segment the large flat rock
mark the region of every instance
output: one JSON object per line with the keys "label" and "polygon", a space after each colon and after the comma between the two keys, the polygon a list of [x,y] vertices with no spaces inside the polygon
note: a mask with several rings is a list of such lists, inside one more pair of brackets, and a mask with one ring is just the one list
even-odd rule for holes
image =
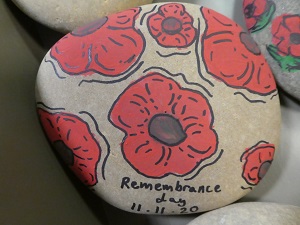
{"label": "large flat rock", "polygon": [[188,225],[220,225],[218,224],[227,225],[286,225],[295,225],[300,224],[300,207],[273,203],[253,202],[247,203],[240,203],[231,205],[208,213],[202,215],[197,218],[189,223]]}
{"label": "large flat rock", "polygon": [[12,0],[22,11],[32,18],[41,23],[53,29],[66,33],[71,31],[78,27],[101,17],[124,10],[129,8],[151,3],[152,0],[92,0],[85,1],[79,0],[62,0],[64,1],[50,0],[45,1],[43,0]]}
{"label": "large flat rock", "polygon": [[44,58],[38,74],[36,88],[37,111],[42,125],[50,142],[78,178],[106,201],[120,208],[131,212],[155,214],[179,214],[194,213],[214,209],[231,203],[249,193],[264,177],[272,163],[279,139],[280,117],[279,100],[274,78],[268,65],[256,44],[248,34],[234,22],[226,17],[210,9],[196,5],[176,3],[166,3],[142,6],[105,17],[71,32],[54,45]]}

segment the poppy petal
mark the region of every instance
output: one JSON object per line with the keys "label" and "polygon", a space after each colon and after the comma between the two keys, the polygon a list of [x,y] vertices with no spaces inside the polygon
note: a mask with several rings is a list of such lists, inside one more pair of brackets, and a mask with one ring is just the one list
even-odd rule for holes
{"label": "poppy petal", "polygon": [[91,186],[95,185],[98,182],[96,169],[101,155],[101,149],[98,143],[92,134],[87,123],[77,116],[72,114],[59,112],[60,113],[51,113],[39,108],[38,111],[39,118],[45,132],[49,140],[59,154],[71,169],[84,184]]}
{"label": "poppy petal", "polygon": [[56,60],[63,71],[70,75],[89,75],[96,73],[106,76],[119,76],[125,73],[133,67],[139,60],[145,48],[145,41],[141,32],[134,27],[134,22],[140,11],[140,9],[131,9],[108,17],[80,28],[67,35],[55,44],[50,51],[51,57]]}
{"label": "poppy petal", "polygon": [[[261,95],[268,95],[276,90],[276,84],[270,68],[257,45],[248,33],[244,32],[236,23],[224,16],[210,9],[202,8],[201,10],[207,26],[202,38],[202,55],[207,72],[217,79],[220,80],[230,87],[240,89],[245,89],[253,93]],[[233,62],[236,66],[232,66]]]}
{"label": "poppy petal", "polygon": [[261,141],[254,146],[246,150],[243,154],[240,161],[244,163],[242,176],[246,182],[250,185],[256,185],[259,183],[266,173],[271,165],[273,160],[275,150],[275,146],[274,145],[267,142]]}
{"label": "poppy petal", "polygon": [[277,46],[278,50],[279,53],[285,56],[291,55],[294,57],[300,57],[299,49],[300,43],[300,16],[298,15],[293,15],[286,14],[279,16],[274,19],[272,25],[272,33],[273,37],[272,40],[273,44]]}
{"label": "poppy petal", "polygon": [[159,7],[158,12],[153,14],[149,16],[147,24],[151,36],[155,39],[157,43],[163,47],[171,48],[176,47],[184,48],[190,46],[194,41],[196,34],[196,30],[193,26],[193,18],[186,12],[185,8],[182,4],[174,3],[169,3]]}
{"label": "poppy petal", "polygon": [[[115,102],[110,112],[110,120],[113,125],[121,130],[126,134],[122,144],[122,150],[125,158],[130,165],[137,171],[145,176],[155,178],[160,178],[172,174],[180,176],[186,175],[192,171],[204,160],[216,153],[218,144],[216,132],[212,129],[213,123],[213,116],[211,108],[206,98],[198,92],[183,88],[176,82],[170,78],[165,77],[157,73],[150,73],[130,85],[118,98]],[[140,109],[147,106],[148,112],[147,117],[141,114]],[[135,101],[134,105],[130,105],[132,101]]]}

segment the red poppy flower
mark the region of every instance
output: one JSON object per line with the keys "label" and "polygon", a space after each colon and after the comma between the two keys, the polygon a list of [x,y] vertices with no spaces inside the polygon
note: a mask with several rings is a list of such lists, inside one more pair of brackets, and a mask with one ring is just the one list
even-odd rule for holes
{"label": "red poppy flower", "polygon": [[246,25],[249,31],[254,32],[262,29],[267,26],[270,22],[275,11],[276,6],[275,5],[273,1],[269,0],[244,0],[243,5],[244,13],[246,21]]}
{"label": "red poppy flower", "polygon": [[243,154],[241,158],[241,162],[244,162],[242,176],[246,182],[250,185],[257,185],[263,177],[264,177],[272,163],[274,155],[275,149],[274,145],[266,142],[259,142],[259,143],[252,147],[246,150],[247,151]]}
{"label": "red poppy flower", "polygon": [[42,109],[38,109],[39,118],[46,134],[51,143],[65,162],[83,183],[90,186],[97,184],[97,177],[96,168],[100,159],[101,149],[98,143],[92,134],[87,123],[75,115],[64,113],[50,113]]}
{"label": "red poppy flower", "polygon": [[137,17],[141,9],[136,8],[112,15],[94,22],[83,27],[77,29],[63,38],[54,45],[51,50],[51,56],[57,60],[62,70],[71,75],[85,75],[95,73],[99,73],[106,76],[118,76],[126,72],[136,64],[144,51],[145,41],[140,31],[134,27],[136,17]]}
{"label": "red poppy flower", "polygon": [[176,3],[169,3],[159,7],[158,12],[149,16],[148,21],[148,28],[150,33],[157,43],[163,47],[177,47],[182,48],[187,47],[193,43],[195,39],[196,34],[196,30],[193,26],[193,19],[186,11],[184,5]]}
{"label": "red poppy flower", "polygon": [[153,73],[143,77],[129,86],[119,97],[115,102],[110,113],[110,119],[112,124],[126,133],[122,146],[123,155],[130,165],[138,172],[148,177],[159,178],[172,174],[180,176],[186,175],[192,171],[205,159],[209,158],[216,152],[218,143],[216,132],[212,129],[213,121],[213,114],[208,102],[204,96],[198,92],[180,87],[178,83],[157,73]]}
{"label": "red poppy flower", "polygon": [[300,57],[300,15],[286,15],[286,14],[275,18],[273,21],[272,26],[272,33],[273,37],[272,41],[277,47],[279,51],[282,55],[290,55],[294,57]]}
{"label": "red poppy flower", "polygon": [[216,78],[222,81],[227,85],[234,88],[242,88],[256,94],[265,95],[272,93],[276,90],[276,86],[274,78],[270,68],[256,43],[254,41],[249,34],[245,32],[234,22],[228,18],[212,10],[206,8],[202,8],[202,12],[206,23],[206,29],[202,37],[202,55],[207,72]]}

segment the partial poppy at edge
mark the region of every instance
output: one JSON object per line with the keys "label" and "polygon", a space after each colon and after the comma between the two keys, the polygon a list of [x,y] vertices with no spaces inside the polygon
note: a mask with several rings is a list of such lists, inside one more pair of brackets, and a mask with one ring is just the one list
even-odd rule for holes
{"label": "partial poppy at edge", "polygon": [[265,28],[271,21],[273,17],[276,7],[275,3],[271,0],[244,0],[243,2],[243,6],[246,25],[249,31],[252,33],[259,31]]}
{"label": "partial poppy at edge", "polygon": [[280,54],[285,55],[290,55],[294,57],[300,57],[300,15],[295,15],[285,14],[275,18],[272,24],[272,34],[273,36],[272,41],[277,47]]}
{"label": "partial poppy at edge", "polygon": [[62,158],[64,161],[83,183],[89,186],[95,185],[98,181],[96,169],[101,155],[101,147],[93,135],[87,123],[76,115],[61,112],[51,113],[44,110],[45,109],[38,108],[37,110],[41,124],[49,140],[57,152]]}
{"label": "partial poppy at edge", "polygon": [[215,78],[223,82],[228,86],[237,89],[245,89],[252,93],[260,95],[268,95],[276,91],[276,83],[272,72],[266,60],[262,54],[258,46],[249,34],[233,21],[226,17],[212,10],[202,7],[201,10],[206,23],[206,28],[204,33],[201,38],[202,42],[202,56],[207,72]]}
{"label": "partial poppy at edge", "polygon": [[66,73],[70,75],[90,75],[94,73],[98,73],[101,75],[111,77],[117,77],[129,71],[133,66],[137,64],[144,51],[145,45],[145,40],[143,35],[139,30],[135,28],[135,21],[139,14],[141,9],[139,8],[135,8],[116,14],[114,14],[91,23],[83,27],[79,28],[68,34],[56,43],[52,48],[50,52],[51,57],[57,61],[61,69]]}
{"label": "partial poppy at edge", "polygon": [[241,162],[244,162],[242,176],[245,181],[250,185],[257,185],[263,178],[266,174],[270,167],[273,161],[275,151],[275,147],[274,145],[264,141],[261,141],[254,146],[246,150],[241,157]]}

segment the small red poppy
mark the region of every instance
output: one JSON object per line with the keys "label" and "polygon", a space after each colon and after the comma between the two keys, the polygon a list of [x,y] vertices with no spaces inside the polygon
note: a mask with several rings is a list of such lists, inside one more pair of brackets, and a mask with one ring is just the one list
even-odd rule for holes
{"label": "small red poppy", "polygon": [[272,163],[274,155],[275,150],[275,146],[272,144],[267,143],[269,142],[262,142],[264,141],[260,142],[254,146],[246,150],[241,157],[241,162],[243,162],[244,163],[242,176],[245,181],[250,185],[257,185],[265,175],[267,172]]}
{"label": "small red poppy", "polygon": [[232,88],[245,89],[253,93],[263,95],[268,95],[276,90],[276,86],[274,78],[270,68],[256,43],[253,40],[248,33],[244,32],[240,26],[228,18],[212,10],[203,7],[201,11],[206,22],[206,28],[202,38],[202,55],[207,72],[216,78]]}
{"label": "small red poppy", "polygon": [[179,176],[185,175],[191,172],[204,160],[216,153],[218,142],[217,135],[213,128],[213,117],[212,110],[206,98],[201,94],[193,90],[182,88],[177,82],[158,73],[153,73],[145,76],[130,85],[118,98],[115,102],[110,112],[110,120],[114,126],[124,131],[126,135],[122,143],[122,149],[124,157],[135,170],[145,176],[153,178],[160,178],[172,174]]}
{"label": "small red poppy", "polygon": [[59,154],[65,162],[83,183],[87,185],[92,186],[98,183],[96,169],[97,165],[100,159],[101,149],[98,143],[91,132],[87,123],[77,116],[71,114],[59,112],[57,113],[50,113],[40,108],[38,110],[39,119],[49,140]]}
{"label": "small red poppy", "polygon": [[159,7],[158,12],[153,14],[149,16],[148,21],[148,28],[151,35],[156,41],[156,42],[163,47],[176,47],[183,48],[187,47],[193,43],[195,39],[196,34],[196,30],[193,26],[193,18],[186,11],[184,5],[176,3],[169,3]]}
{"label": "small red poppy", "polygon": [[83,27],[79,28],[68,34],[53,46],[50,53],[53,58],[57,60],[62,70],[71,75],[88,75],[94,73],[99,73],[106,76],[118,76],[130,70],[139,60],[144,50],[145,44],[144,38],[140,31],[135,28],[135,20],[139,14],[140,10],[139,8],[135,8],[98,20]]}
{"label": "small red poppy", "polygon": [[292,15],[287,14],[276,17],[273,21],[272,26],[273,43],[277,46],[278,51],[283,55],[290,55],[294,57],[300,57],[300,15]]}
{"label": "small red poppy", "polygon": [[267,26],[270,22],[275,11],[276,6],[272,0],[244,0],[243,5],[244,13],[246,21],[246,25],[249,31],[254,32],[255,32],[262,29]]}

